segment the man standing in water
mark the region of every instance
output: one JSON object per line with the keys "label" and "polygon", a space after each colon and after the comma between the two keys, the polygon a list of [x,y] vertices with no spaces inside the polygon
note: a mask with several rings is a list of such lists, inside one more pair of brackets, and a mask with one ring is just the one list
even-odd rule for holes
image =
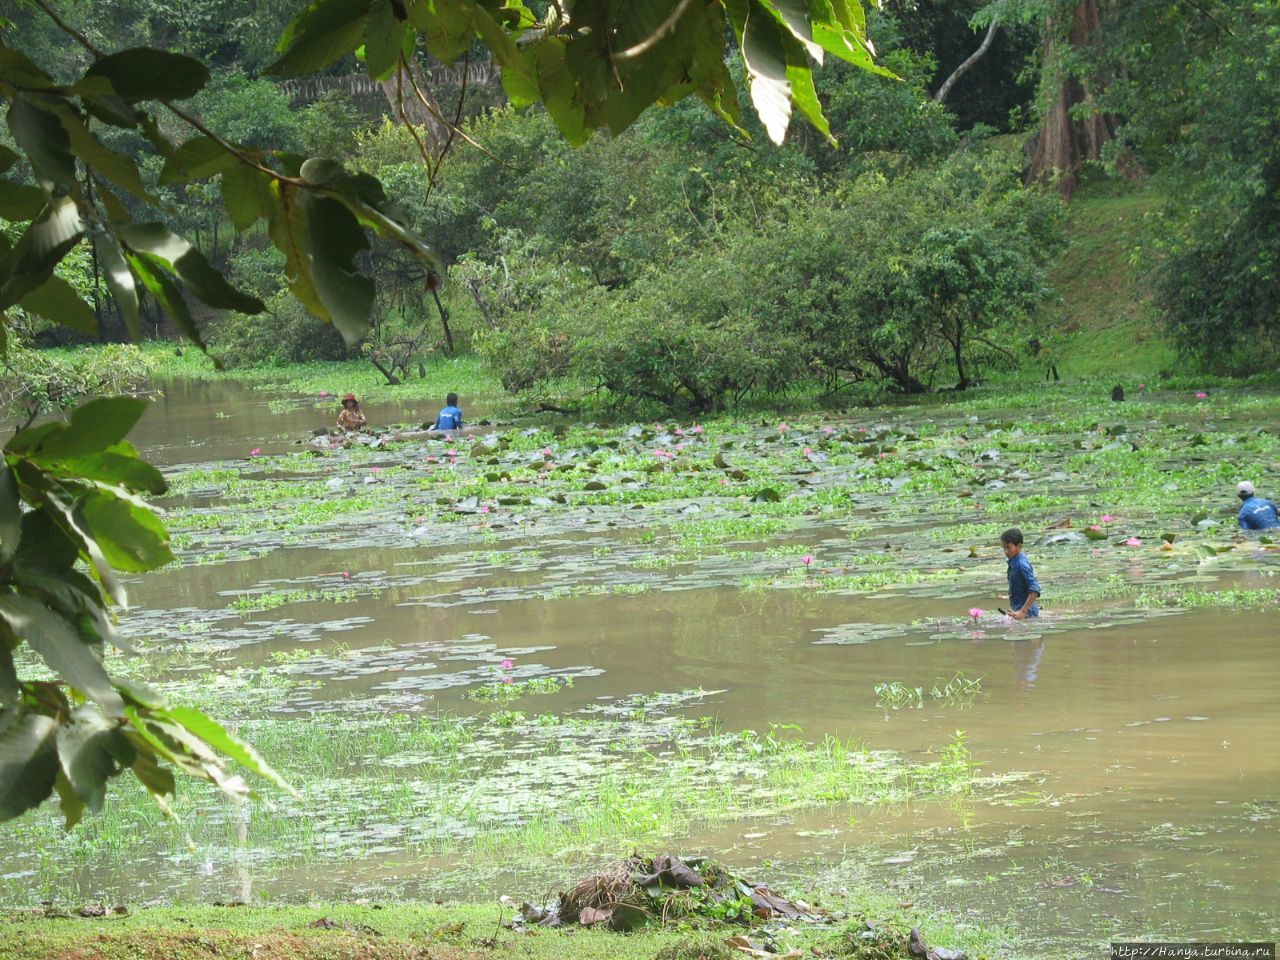
{"label": "man standing in water", "polygon": [[1273,502],[1257,496],[1254,485],[1248,480],[1239,483],[1237,487],[1237,496],[1242,502],[1238,515],[1239,528],[1243,531],[1268,530],[1280,527],[1280,517]]}
{"label": "man standing in water", "polygon": [[1030,617],[1038,617],[1040,612],[1037,602],[1041,592],[1041,588],[1029,559],[1023,551],[1024,538],[1020,528],[1010,528],[1000,535],[1003,551],[1008,561],[1009,598],[1011,607],[1008,615],[1015,620],[1021,620]]}

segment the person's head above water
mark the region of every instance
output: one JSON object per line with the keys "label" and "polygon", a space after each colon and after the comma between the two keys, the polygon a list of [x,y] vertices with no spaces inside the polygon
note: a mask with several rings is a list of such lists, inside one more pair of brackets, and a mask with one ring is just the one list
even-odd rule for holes
{"label": "person's head above water", "polygon": [[342,403],[343,407],[348,409],[358,407],[358,401],[353,393],[349,393],[343,398]]}
{"label": "person's head above water", "polygon": [[446,396],[446,406],[458,406],[458,394],[451,392]]}
{"label": "person's head above water", "polygon": [[1251,498],[1255,495],[1255,488],[1252,482],[1246,480],[1240,482],[1237,486],[1237,496],[1242,500],[1247,500]]}
{"label": "person's head above water", "polygon": [[1021,552],[1024,540],[1022,532],[1019,528],[1010,528],[1002,533],[1000,538],[1003,550],[1007,558],[1012,558],[1016,556]]}

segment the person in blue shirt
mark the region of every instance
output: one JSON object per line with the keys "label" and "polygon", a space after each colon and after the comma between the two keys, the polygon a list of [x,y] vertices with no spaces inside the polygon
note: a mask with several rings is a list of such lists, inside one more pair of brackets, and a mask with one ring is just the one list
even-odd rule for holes
{"label": "person in blue shirt", "polygon": [[446,405],[439,413],[433,429],[440,431],[453,431],[463,429],[463,415],[461,410],[457,405],[459,396],[455,393],[448,393],[446,400]]}
{"label": "person in blue shirt", "polygon": [[1041,592],[1041,588],[1030,561],[1023,551],[1023,534],[1019,528],[1011,528],[1001,534],[1002,548],[1008,562],[1008,574],[1010,609],[1008,616],[1018,620],[1039,616],[1040,612],[1037,602]]}
{"label": "person in blue shirt", "polygon": [[1277,512],[1277,507],[1272,501],[1258,497],[1254,485],[1249,481],[1241,481],[1237,487],[1237,496],[1242,502],[1238,515],[1239,529],[1246,531],[1266,530],[1280,528],[1280,516]]}

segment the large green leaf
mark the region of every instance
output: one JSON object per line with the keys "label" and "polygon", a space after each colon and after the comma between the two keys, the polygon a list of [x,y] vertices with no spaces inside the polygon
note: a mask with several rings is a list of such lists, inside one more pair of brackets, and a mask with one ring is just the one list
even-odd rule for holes
{"label": "large green leaf", "polygon": [[55,740],[56,722],[50,717],[32,714],[17,715],[15,707],[0,713],[0,821],[10,820],[39,805],[52,791],[58,768]]}
{"label": "large green leaf", "polygon": [[166,530],[154,513],[105,491],[96,491],[85,498],[82,508],[84,519],[108,563],[115,569],[133,572],[144,572],[165,565],[175,559],[170,549]]}
{"label": "large green leaf", "polygon": [[28,292],[42,285],[52,274],[55,267],[78,242],[83,236],[85,225],[73,200],[65,196],[52,199],[37,219],[30,224],[17,244],[0,265],[0,313],[15,304]]}
{"label": "large green leaf", "polygon": [[63,429],[52,433],[42,440],[34,450],[27,448],[31,457],[43,461],[68,459],[102,452],[123,440],[149,406],[149,402],[140,398],[122,397],[101,398],[87,402],[76,409]]}
{"label": "large green leaf", "polygon": [[85,705],[73,711],[70,721],[59,726],[56,735],[57,752],[65,777],[81,802],[93,812],[100,812],[105,796],[106,782],[132,764],[136,758],[136,750],[121,730],[119,724],[108,720],[95,708]]}
{"label": "large green leaf", "polygon": [[20,155],[14,151],[3,145],[0,145],[0,173],[3,173],[20,160]]}
{"label": "large green leaf", "polygon": [[474,37],[472,26],[473,7],[468,3],[439,3],[434,0],[415,0],[408,8],[409,21],[425,38],[430,55],[446,64],[452,65],[458,57],[470,50]]}
{"label": "large green leaf", "polygon": [[18,548],[21,532],[22,511],[20,505],[17,482],[7,462],[0,458],[0,563],[6,562],[13,557]]}
{"label": "large green leaf", "polygon": [[[77,502],[59,491],[51,490],[45,494],[45,500],[50,510],[50,514],[66,538],[70,539],[75,543],[78,552],[88,557],[93,573],[113,600],[122,607],[128,607],[127,592],[117,579],[111,565],[80,512]],[[20,550],[25,549],[26,527],[24,522],[24,542]]]}
{"label": "large green leaf", "polygon": [[331,320],[349,347],[356,345],[366,333],[375,294],[375,282],[360,273],[354,262],[355,256],[368,248],[368,241],[357,220],[345,206],[336,200],[305,194],[301,199],[307,218],[306,248],[311,260],[314,287]]}
{"label": "large green leaf", "polygon": [[585,108],[577,96],[576,84],[566,65],[564,43],[558,38],[550,38],[537,45],[535,53],[538,83],[547,111],[567,141],[576,146],[583,144],[590,138],[591,132],[585,124]]}
{"label": "large green leaf", "polygon": [[227,151],[219,142],[210,137],[201,135],[187,141],[166,159],[160,175],[160,183],[169,184],[204,179],[211,177],[237,164],[235,156]]}
{"label": "large green leaf", "polygon": [[137,166],[133,159],[106,146],[93,135],[76,111],[64,103],[55,103],[48,108],[57,118],[67,132],[72,152],[88,167],[147,203],[155,203],[155,199],[143,186]]}
{"label": "large green leaf", "polygon": [[400,6],[400,11],[405,10],[400,0],[373,0],[364,28],[364,55],[367,72],[372,79],[381,80],[391,75],[397,66],[406,36],[407,25],[402,18],[396,16],[395,6]]}
{"label": "large green leaf", "polygon": [[20,696],[19,684],[11,652],[5,642],[0,641],[0,708],[16,704]]}
{"label": "large green leaf", "polygon": [[14,557],[14,565],[27,572],[44,571],[60,577],[70,571],[79,556],[80,545],[71,539],[47,510],[31,510],[22,515],[18,549]]}
{"label": "large green leaf", "polygon": [[262,172],[246,164],[237,163],[222,172],[221,187],[223,202],[229,218],[238,231],[245,231],[259,219],[268,215],[273,203],[269,180]]}
{"label": "large green leaf", "polygon": [[110,451],[63,460],[56,465],[56,471],[76,479],[81,478],[158,495],[166,491],[167,485],[162,474],[155,467],[138,457]]}
{"label": "large green leaf", "polygon": [[25,54],[16,49],[0,44],[0,77],[19,87],[27,88],[52,89],[55,85],[51,77]]}
{"label": "large green leaf", "polygon": [[261,756],[253,747],[236,737],[206,715],[196,709],[184,707],[174,707],[167,711],[169,717],[208,744],[240,764],[269,780],[281,788],[296,796],[296,792]]}
{"label": "large green leaf", "polygon": [[759,0],[745,0],[746,14],[742,24],[741,48],[752,102],[769,138],[777,145],[783,142],[790,121],[792,106],[792,87],[787,75],[788,64],[780,26]]}
{"label": "large green leaf", "polygon": [[167,265],[154,258],[128,253],[126,259],[133,272],[183,334],[201,350],[207,352],[207,346],[181,290],[167,272]]}
{"label": "large green leaf", "polygon": [[172,772],[158,764],[156,755],[142,738],[135,735],[130,737],[130,741],[135,746],[136,756],[131,768],[135,775],[153,796],[160,797],[174,794],[176,786]]}
{"label": "large green leaf", "polygon": [[33,567],[15,567],[14,578],[24,594],[34,595],[68,619],[76,621],[83,641],[109,643],[126,652],[132,652],[132,648],[118,636],[104,608],[99,590],[92,580],[76,570],[69,569],[57,574],[52,574]]}
{"label": "large green leaf", "polygon": [[118,95],[130,102],[152,99],[166,101],[187,99],[200,91],[209,80],[209,71],[200,61],[188,56],[151,48],[131,48],[98,60],[86,73],[86,77],[106,77]]}
{"label": "large green leaf", "polygon": [[270,185],[273,201],[268,229],[273,242],[286,257],[285,274],[290,291],[314,316],[327,321],[332,319],[317,290],[309,246],[309,219],[302,203],[302,191],[291,184],[277,180]]}
{"label": "large green leaf", "polygon": [[115,237],[106,231],[100,231],[94,234],[93,239],[101,268],[109,290],[115,302],[131,338],[137,343],[142,339],[139,296],[136,280]]}
{"label": "large green leaf", "polygon": [[0,594],[0,615],[15,635],[25,640],[64,681],[98,703],[108,715],[117,716],[123,712],[123,702],[112,686],[97,652],[82,641],[73,627],[63,618],[33,598],[10,594]]}
{"label": "large green leaf", "polygon": [[98,333],[97,321],[92,309],[65,279],[54,275],[38,288],[25,294],[19,301],[18,305],[27,311],[51,322],[69,327],[92,336]]}
{"label": "large green leaf", "polygon": [[0,218],[13,222],[23,222],[31,220],[38,215],[46,203],[47,195],[40,187],[27,184],[20,184],[5,180],[0,182]]}
{"label": "large green leaf", "polygon": [[266,309],[261,300],[238,291],[217,271],[195,247],[160,223],[131,224],[120,225],[116,236],[133,252],[147,255],[162,262],[202,301],[210,306],[254,314]]}
{"label": "large green leaf", "polygon": [[55,116],[35,105],[30,96],[19,94],[13,98],[7,117],[9,128],[14,140],[27,157],[37,177],[50,182],[65,191],[73,188],[76,178],[75,160],[70,148],[70,138],[63,126]]}
{"label": "large green leaf", "polygon": [[282,55],[267,67],[267,72],[284,76],[294,76],[316,72],[356,49],[364,40],[364,25],[370,9],[370,0],[315,0],[296,16],[286,29],[281,39],[279,49]]}

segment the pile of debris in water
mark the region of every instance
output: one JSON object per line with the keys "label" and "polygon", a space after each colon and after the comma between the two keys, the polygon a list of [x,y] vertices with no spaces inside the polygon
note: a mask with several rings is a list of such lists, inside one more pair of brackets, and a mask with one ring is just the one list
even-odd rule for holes
{"label": "pile of debris in water", "polygon": [[[521,903],[511,925],[515,929],[601,925],[622,933],[650,923],[663,924],[698,920],[752,927],[759,937],[732,936],[725,945],[744,954],[780,960],[802,957],[801,951],[781,948],[776,938],[796,925],[833,925],[847,919],[800,900],[788,899],[765,884],[745,880],[708,858],[665,855],[649,858],[634,855],[580,881],[545,907]],[[960,951],[926,946],[918,929],[913,928],[907,937],[893,936],[900,957],[927,960],[966,960]],[[858,931],[845,931],[845,944],[856,957],[860,946],[888,947],[887,928],[870,922]],[[502,902],[515,907],[512,898],[502,897]]]}

